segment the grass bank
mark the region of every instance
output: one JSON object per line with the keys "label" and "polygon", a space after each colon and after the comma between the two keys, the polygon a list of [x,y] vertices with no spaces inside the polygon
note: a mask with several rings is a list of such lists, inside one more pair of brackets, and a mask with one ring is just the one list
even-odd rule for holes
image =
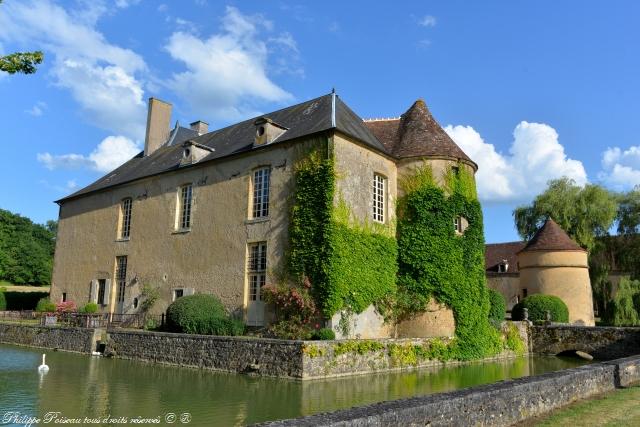
{"label": "grass bank", "polygon": [[553,412],[546,416],[518,424],[521,427],[573,427],[578,426],[582,427],[599,426],[617,427],[640,426],[640,385],[618,390],[590,399],[578,402]]}

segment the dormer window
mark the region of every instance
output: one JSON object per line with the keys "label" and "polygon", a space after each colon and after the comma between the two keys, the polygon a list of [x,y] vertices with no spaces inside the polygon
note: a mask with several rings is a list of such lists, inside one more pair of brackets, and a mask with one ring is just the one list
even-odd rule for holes
{"label": "dormer window", "polygon": [[283,134],[283,133],[287,131],[287,128],[274,122],[268,118],[263,117],[258,119],[254,122],[256,129],[254,144],[254,146],[259,146],[268,144],[274,141]]}
{"label": "dormer window", "polygon": [[182,159],[181,157],[180,166],[185,166],[197,163],[209,154],[215,150],[213,148],[197,143],[190,140],[186,141],[182,144],[183,148]]}
{"label": "dormer window", "polygon": [[501,273],[507,273],[509,268],[509,265],[508,260],[504,259],[501,263],[498,264],[498,272]]}

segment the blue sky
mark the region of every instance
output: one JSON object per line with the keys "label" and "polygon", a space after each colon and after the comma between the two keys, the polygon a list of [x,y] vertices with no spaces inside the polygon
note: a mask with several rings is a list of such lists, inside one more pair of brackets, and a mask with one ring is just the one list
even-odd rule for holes
{"label": "blue sky", "polygon": [[147,97],[154,96],[174,103],[174,119],[185,125],[200,118],[214,128],[330,92],[332,87],[362,118],[398,117],[418,98],[424,98],[437,120],[466,152],[479,163],[478,186],[484,209],[487,242],[517,240],[510,211],[516,206],[530,201],[550,179],[566,175],[581,183],[599,183],[620,191],[640,184],[640,56],[638,51],[640,3],[631,1],[607,2],[574,1],[494,2],[431,1],[401,2],[260,2],[92,0],[5,0],[0,7],[0,52],[42,49],[46,60],[35,75],[0,75],[0,147],[2,188],[0,206],[41,222],[58,217],[54,200],[83,187],[137,152],[143,144]]}

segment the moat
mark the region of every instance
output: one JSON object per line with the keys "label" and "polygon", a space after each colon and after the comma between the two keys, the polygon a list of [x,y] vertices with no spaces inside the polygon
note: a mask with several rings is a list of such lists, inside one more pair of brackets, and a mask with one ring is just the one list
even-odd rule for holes
{"label": "moat", "polygon": [[[584,363],[579,359],[537,356],[417,371],[377,374],[326,380],[300,381],[249,376],[94,357],[66,352],[58,352],[6,345],[0,345],[0,417],[10,411],[26,416],[43,417],[46,413],[59,412],[59,417],[102,420],[108,417],[116,421],[121,417],[153,420],[158,418],[163,426],[166,417],[175,414],[176,424],[180,424],[180,416],[189,416],[191,425],[228,426],[249,424],[264,421],[295,417],[388,400],[447,391],[514,378],[574,367]],[[37,371],[42,352],[46,354],[50,371],[42,377]],[[25,425],[14,423],[4,424],[1,417],[0,425]]]}

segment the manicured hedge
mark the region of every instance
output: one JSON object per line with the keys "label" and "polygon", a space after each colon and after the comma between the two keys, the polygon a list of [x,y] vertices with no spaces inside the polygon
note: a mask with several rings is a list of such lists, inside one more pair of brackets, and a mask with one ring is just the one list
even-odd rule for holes
{"label": "manicured hedge", "polygon": [[5,291],[4,296],[6,300],[6,310],[35,310],[40,299],[50,296],[47,292],[25,292]]}
{"label": "manicured hedge", "polygon": [[489,315],[489,319],[495,322],[501,322],[504,320],[506,311],[506,305],[505,300],[502,294],[497,291],[492,289],[488,289],[489,295],[490,306]]}
{"label": "manicured hedge", "polygon": [[38,302],[36,307],[36,311],[39,312],[55,312],[56,310],[56,304],[50,301],[51,300],[47,297],[45,298],[41,298]]}
{"label": "manicured hedge", "polygon": [[551,312],[551,321],[561,323],[568,323],[569,319],[569,314],[567,305],[558,297],[550,295],[537,294],[526,297],[512,308],[512,320],[524,320],[524,308],[528,308],[529,320],[534,321],[542,321],[546,320],[546,311]]}
{"label": "manicured hedge", "polygon": [[230,318],[223,305],[218,298],[212,295],[198,294],[179,298],[168,307],[167,314],[167,324],[169,329],[175,332],[180,332],[194,334],[217,335],[241,335],[244,330],[244,326],[242,322],[238,320]]}
{"label": "manicured hedge", "polygon": [[4,294],[5,293],[0,290],[0,311],[6,310],[6,299]]}

